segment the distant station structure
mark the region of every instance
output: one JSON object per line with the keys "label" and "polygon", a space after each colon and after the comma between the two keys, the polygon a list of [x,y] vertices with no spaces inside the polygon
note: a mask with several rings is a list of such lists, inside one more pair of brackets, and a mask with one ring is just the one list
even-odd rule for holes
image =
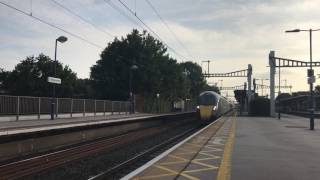
{"label": "distant station structure", "polygon": [[239,85],[237,86],[223,87],[219,87],[219,90],[244,90],[245,89],[245,85]]}
{"label": "distant station structure", "polygon": [[[249,63],[247,69],[244,69],[236,71],[224,73],[203,73],[203,77],[208,78],[213,77],[228,78],[239,77],[243,77],[247,78],[247,84],[247,88],[248,88],[246,96],[247,98],[247,110],[250,111],[249,109],[249,105],[253,97],[252,88],[252,65],[250,64]],[[225,87],[224,91],[225,90],[229,89],[231,90],[235,90],[234,87]],[[238,86],[240,87],[238,88],[245,87],[246,85],[242,86]]]}
{"label": "distant station structure", "polygon": [[[270,115],[274,117],[276,116],[275,109],[275,78],[276,68],[278,68],[279,86],[278,85],[279,93],[280,95],[280,72],[281,68],[302,68],[309,67],[308,72],[307,70],[308,83],[310,86],[310,91],[309,104],[311,117],[310,124],[310,129],[313,129],[313,123],[314,105],[313,88],[313,84],[315,81],[314,71],[313,71],[312,67],[320,67],[320,63],[319,61],[315,62],[310,61],[310,62],[300,60],[296,60],[284,58],[276,57],[274,51],[270,51],[269,56],[270,78]],[[278,117],[279,119],[280,117],[280,112],[279,110]],[[279,100],[280,102],[280,97]]]}

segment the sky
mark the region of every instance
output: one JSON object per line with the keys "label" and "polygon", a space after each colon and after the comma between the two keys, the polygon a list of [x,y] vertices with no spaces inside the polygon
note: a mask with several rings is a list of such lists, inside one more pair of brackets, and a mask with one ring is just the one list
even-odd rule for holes
{"label": "sky", "polygon": [[[180,41],[169,31],[148,4],[146,0],[121,0],[132,10],[150,27],[159,35],[161,39],[178,53],[169,50],[169,54],[180,62],[188,60],[198,63],[205,71],[208,65],[202,61],[211,60],[210,67],[210,73],[219,73],[230,72],[247,68],[248,64],[253,64],[253,78],[269,78],[268,57],[270,50],[274,50],[277,57],[309,61],[309,36],[308,32],[292,33],[284,33],[285,30],[296,29],[320,29],[320,0],[314,0],[219,0],[149,0]],[[79,1],[73,0],[0,0],[0,2],[6,3],[77,35],[96,45],[93,45],[78,39],[62,31],[53,28],[0,4],[0,68],[7,70],[13,70],[15,65],[26,57],[43,53],[54,58],[54,43],[56,38],[63,35],[68,37],[68,42],[58,44],[58,52],[57,59],[77,73],[79,78],[88,78],[90,74],[90,68],[99,58],[102,49],[116,37],[124,36],[129,33],[135,28],[142,30],[141,25],[118,0],[84,0]],[[281,72],[282,86],[287,79],[287,85],[293,85],[292,91],[308,90],[307,77],[307,68],[283,68]],[[216,83],[220,86],[230,86],[243,85],[246,80],[245,78],[209,78],[208,83]],[[320,61],[320,32],[313,32],[313,61]],[[59,6],[54,1],[58,2],[96,26],[94,27],[78,18]],[[126,15],[120,13],[108,4],[110,1]],[[320,74],[319,68],[315,68],[315,74]],[[289,90],[282,90],[282,92],[289,92]],[[320,78],[316,84],[320,84]],[[264,81],[265,85],[270,81]],[[263,93],[268,94],[267,89]],[[261,84],[261,80],[256,82]]]}

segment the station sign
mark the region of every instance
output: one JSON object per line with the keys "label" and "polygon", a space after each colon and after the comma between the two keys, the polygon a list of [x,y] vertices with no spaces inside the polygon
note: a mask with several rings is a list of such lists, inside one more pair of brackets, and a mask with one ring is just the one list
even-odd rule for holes
{"label": "station sign", "polygon": [[61,79],[60,78],[48,77],[47,81],[50,83],[57,84],[61,84]]}

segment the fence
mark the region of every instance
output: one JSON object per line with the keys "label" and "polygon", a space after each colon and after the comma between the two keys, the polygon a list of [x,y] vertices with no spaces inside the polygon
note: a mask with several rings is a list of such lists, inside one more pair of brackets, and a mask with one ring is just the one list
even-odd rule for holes
{"label": "fence", "polygon": [[[182,111],[180,112],[187,111],[194,111],[196,108],[197,104],[195,101],[189,100],[185,100],[173,101],[168,99],[156,98],[147,98],[139,96],[135,96],[135,108],[138,112],[153,113],[166,113],[176,111]],[[180,102],[183,101],[182,104],[178,104],[180,105],[179,107],[180,109],[178,110],[174,108],[174,103],[178,103]]]}
{"label": "fence", "polygon": [[[284,98],[280,100],[280,111],[283,112],[308,112],[310,111],[309,102],[309,96],[307,95],[299,95],[301,96],[297,96],[286,98]],[[314,96],[315,100],[315,111],[320,111],[320,95],[315,94],[317,95]],[[279,101],[276,101],[276,106],[277,112],[279,109]]]}
{"label": "fence", "polygon": [[[71,117],[75,114],[82,114],[82,116],[86,116],[86,114],[92,114],[95,116],[98,114],[102,115],[118,113],[128,113],[130,109],[130,102],[126,101],[94,100],[96,99],[82,99],[60,98],[55,98],[54,101],[55,105],[54,110],[56,118],[61,114],[66,114]],[[0,95],[0,116],[16,116],[17,121],[21,115],[37,115],[38,119],[40,119],[41,115],[46,115],[50,114],[51,110],[51,103],[52,99],[48,97],[40,97],[18,96],[12,96]]]}

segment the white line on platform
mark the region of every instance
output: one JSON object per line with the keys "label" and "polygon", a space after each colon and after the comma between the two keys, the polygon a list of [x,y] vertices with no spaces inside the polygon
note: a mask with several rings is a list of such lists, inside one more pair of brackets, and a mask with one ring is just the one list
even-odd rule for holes
{"label": "white line on platform", "polygon": [[184,140],[167,150],[158,156],[153,159],[149,161],[145,164],[137,169],[128,174],[120,179],[121,180],[127,180],[132,178],[146,169],[154,164],[158,161],[166,156],[181,146],[189,140],[197,135],[222,118],[222,117],[213,122],[208,125],[200,130],[196,132]]}

